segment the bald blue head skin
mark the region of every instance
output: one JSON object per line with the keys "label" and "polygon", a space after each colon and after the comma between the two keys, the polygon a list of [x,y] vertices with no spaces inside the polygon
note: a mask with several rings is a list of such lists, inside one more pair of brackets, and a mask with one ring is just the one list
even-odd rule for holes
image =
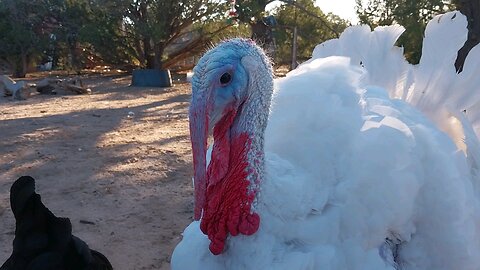
{"label": "bald blue head skin", "polygon": [[246,53],[231,47],[221,48],[226,46],[216,47],[216,50],[206,54],[202,59],[194,70],[195,74],[192,83],[192,100],[198,100],[197,96],[200,95],[200,98],[204,98],[207,95],[208,102],[211,102],[210,107],[212,109],[209,113],[209,127],[213,127],[218,120],[227,105],[231,103],[235,103],[245,98],[248,82],[248,76],[246,70],[241,64],[241,57]]}
{"label": "bald blue head skin", "polygon": [[212,109],[209,113],[209,127],[212,128],[219,119],[228,104],[238,104],[247,97],[249,77],[247,72],[242,64],[242,59],[248,55],[254,55],[258,57],[258,61],[262,61],[262,57],[260,57],[263,52],[259,53],[259,48],[252,40],[246,39],[232,39],[221,43],[213,49],[207,52],[200,60],[194,70],[194,76],[192,80],[192,101],[194,102],[205,98],[212,104],[207,104]]}
{"label": "bald blue head skin", "polygon": [[[195,193],[195,204],[194,219],[201,220],[200,229],[210,240],[210,251],[216,255],[221,254],[224,250],[228,235],[252,235],[259,229],[260,217],[252,208],[264,171],[263,136],[267,122],[271,97],[273,90],[273,77],[270,63],[263,50],[252,41],[247,39],[233,39],[221,43],[203,56],[195,68],[192,83],[192,100],[190,108],[190,128],[193,154]],[[213,143],[210,162],[207,169],[206,154],[209,134],[213,134]]]}
{"label": "bald blue head skin", "polygon": [[189,113],[190,121],[190,128],[194,163],[195,197],[195,211],[194,216],[196,220],[200,219],[205,200],[206,180],[206,154],[208,137],[219,120],[230,110],[238,110],[251,94],[251,76],[247,66],[259,65],[266,70],[271,71],[270,63],[261,48],[256,45],[252,40],[237,38],[222,42],[206,53],[199,61],[194,70],[194,75],[192,79],[192,100]]}

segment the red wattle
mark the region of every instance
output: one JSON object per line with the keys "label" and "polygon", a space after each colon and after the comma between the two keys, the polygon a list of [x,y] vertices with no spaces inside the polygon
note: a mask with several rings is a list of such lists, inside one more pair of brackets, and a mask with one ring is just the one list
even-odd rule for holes
{"label": "red wattle", "polygon": [[207,186],[206,201],[200,227],[202,231],[207,235],[211,242],[210,247],[211,252],[216,255],[221,254],[224,249],[226,239],[229,233],[233,236],[240,234],[250,235],[256,232],[259,228],[260,218],[257,213],[251,213],[251,205],[255,196],[255,192],[248,190],[250,183],[247,179],[249,174],[248,167],[247,154],[251,145],[251,139],[247,133],[242,133],[231,138],[230,128],[236,114],[235,110],[231,110],[215,125],[214,134],[215,143],[212,152],[212,158],[207,171]]}

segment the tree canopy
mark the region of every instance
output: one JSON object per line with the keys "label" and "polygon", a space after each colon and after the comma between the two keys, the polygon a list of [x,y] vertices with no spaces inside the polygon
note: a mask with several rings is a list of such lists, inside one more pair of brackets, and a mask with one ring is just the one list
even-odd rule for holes
{"label": "tree canopy", "polygon": [[[223,18],[228,7],[224,2],[208,0],[183,0],[179,1],[167,0],[42,0],[35,1],[21,0],[0,0],[0,57],[13,65],[17,71],[16,76],[24,76],[33,59],[49,51],[55,56],[53,61],[61,67],[71,67],[77,71],[92,58],[101,59],[113,64],[131,64],[151,68],[161,68],[203,49],[211,38],[217,33],[229,25],[214,23]],[[219,27],[214,29],[211,24],[204,24],[200,22],[208,22]]]}
{"label": "tree canopy", "polygon": [[[75,0],[0,0],[0,59],[14,67],[16,76],[25,76],[29,66],[50,61],[56,67],[78,71],[82,68],[102,63],[133,68],[170,68],[186,58],[200,54],[211,44],[223,38],[236,36],[251,37],[255,39],[268,50],[276,51],[271,53],[277,63],[289,63],[292,55],[293,27],[297,28],[298,56],[299,61],[307,59],[316,45],[326,40],[337,37],[350,23],[333,14],[326,14],[310,0],[276,0],[280,5],[272,10],[266,12],[266,6],[275,0],[238,0],[234,2],[213,0]],[[406,32],[400,37],[398,45],[404,46],[407,59],[415,64],[420,58],[423,33],[427,22],[435,15],[457,7],[465,13],[476,14],[472,2],[464,0],[356,0],[356,8],[360,21],[373,27],[395,23],[405,26]],[[463,57],[472,46],[478,43],[479,22],[469,17],[470,42],[461,53]]]}
{"label": "tree canopy", "polygon": [[[293,27],[297,27],[297,46],[298,44],[297,58],[302,61],[309,58],[315,46],[329,39],[336,38],[336,33],[340,33],[348,26],[348,22],[333,14],[324,14],[320,8],[315,6],[313,0],[298,0],[297,3],[311,12],[314,16],[305,13],[296,6],[286,4],[279,7],[273,11],[277,20],[277,26],[275,30],[276,45],[277,51],[275,57],[278,63],[286,63],[291,59],[293,38],[292,37],[292,31]],[[320,21],[317,17],[322,18]],[[335,32],[331,30],[333,28]]]}
{"label": "tree canopy", "polygon": [[50,29],[49,21],[44,19],[51,12],[48,8],[47,1],[11,0],[0,0],[0,57],[8,61],[13,66],[15,74],[21,77],[25,75],[27,66],[31,59],[39,53],[48,39],[48,33]]}

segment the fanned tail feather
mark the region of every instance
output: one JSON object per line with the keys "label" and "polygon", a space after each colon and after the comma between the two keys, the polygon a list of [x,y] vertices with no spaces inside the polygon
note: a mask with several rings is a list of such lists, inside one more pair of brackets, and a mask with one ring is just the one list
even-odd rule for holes
{"label": "fanned tail feather", "polygon": [[474,187],[480,186],[480,145],[478,137],[480,133],[480,84],[480,67],[478,63],[480,56],[480,46],[473,47],[466,59],[463,71],[458,74],[454,65],[458,51],[466,41],[468,32],[466,17],[457,11],[437,16],[428,23],[425,31],[425,35],[420,63],[415,66],[408,64],[403,55],[403,49],[394,45],[405,29],[398,25],[378,27],[371,31],[368,26],[354,26],[349,28],[337,39],[330,40],[316,47],[311,60],[331,56],[346,56],[350,58],[352,65],[361,65],[366,71],[362,82],[366,85],[373,85],[382,87],[388,91],[390,97],[403,100],[420,110],[441,129],[448,134],[460,149],[464,150],[471,169]]}
{"label": "fanned tail feather", "polygon": [[393,98],[404,98],[412,82],[411,66],[408,64],[403,55],[403,48],[394,46],[395,42],[406,29],[400,25],[384,26],[377,27],[374,31],[370,30],[369,26],[362,25],[360,26],[353,26],[345,30],[342,34],[339,39],[333,39],[321,44],[317,45],[313,52],[312,59],[306,62],[310,62],[316,59],[331,56],[345,56],[351,58],[351,64],[360,66],[366,70],[363,80],[365,85],[374,85],[382,87],[389,91],[389,95]]}
{"label": "fanned tail feather", "polygon": [[422,57],[419,64],[414,68],[414,84],[408,94],[406,101],[422,111],[453,139],[457,146],[465,151],[472,175],[473,184],[478,194],[480,182],[478,170],[480,159],[480,145],[476,131],[480,131],[480,109],[478,105],[480,101],[479,88],[480,82],[478,60],[480,56],[480,47],[478,46],[472,49],[465,62],[465,67],[461,73],[457,74],[454,64],[459,50],[465,42],[468,34],[466,17],[459,12],[451,12],[446,14],[436,16],[427,26],[423,44]]}

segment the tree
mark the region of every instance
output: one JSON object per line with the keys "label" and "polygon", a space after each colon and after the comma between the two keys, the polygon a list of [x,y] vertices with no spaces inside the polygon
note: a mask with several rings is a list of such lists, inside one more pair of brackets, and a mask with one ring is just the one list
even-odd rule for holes
{"label": "tree", "polygon": [[247,23],[252,29],[251,34],[252,32],[251,38],[255,40],[266,50],[271,54],[274,43],[271,27],[266,19],[265,7],[274,0],[237,0],[235,4],[235,9],[237,13],[237,19],[243,23]]}
{"label": "tree", "polygon": [[118,6],[107,1],[95,0],[58,0],[64,3],[66,3],[61,14],[62,27],[59,34],[66,45],[68,55],[73,58],[71,61],[74,67],[79,64],[83,67],[87,61],[93,64],[98,61],[105,63],[124,66],[134,62],[134,51],[130,42],[124,31],[124,13],[121,5]]}
{"label": "tree", "polygon": [[48,25],[45,20],[48,11],[46,1],[12,0],[0,0],[0,57],[8,61],[13,68],[15,77],[25,77],[29,65],[35,57],[38,57],[45,47],[48,39]]}
{"label": "tree", "polygon": [[[50,61],[56,64],[59,58],[68,59],[68,66],[76,70],[83,68],[80,47],[80,31],[89,23],[93,23],[94,15],[90,9],[90,1],[86,0],[39,0],[35,1],[21,0],[0,0],[0,45],[0,56],[12,64],[15,70],[14,75],[18,77],[25,77],[29,65],[35,64],[43,60]],[[47,59],[47,55],[54,58]],[[103,24],[96,27],[101,28]]]}
{"label": "tree", "polygon": [[[274,41],[273,42],[272,28],[274,23],[267,15],[265,11],[266,6],[277,0],[237,0],[236,3],[235,8],[237,12],[237,17],[239,21],[250,24],[252,31],[252,38],[261,44],[268,52],[273,47]],[[302,16],[309,16],[313,19],[318,20],[319,24],[323,25],[322,27],[327,29],[337,36],[340,34],[334,30],[323,17],[318,15],[316,12],[312,12],[310,8],[302,5],[303,1],[289,0],[279,0],[288,5],[296,7],[302,14]]]}
{"label": "tree", "polygon": [[405,47],[405,57],[412,63],[417,63],[420,59],[422,46],[423,34],[427,23],[436,15],[444,12],[452,8],[452,5],[442,0],[369,0],[366,4],[361,0],[356,0],[356,10],[361,23],[368,24],[373,28],[380,25],[389,25],[395,23],[402,25],[406,28],[405,33],[399,38],[398,45]]}
{"label": "tree", "polygon": [[454,0],[453,3],[460,12],[467,16],[468,24],[468,37],[463,47],[459,50],[455,65],[457,71],[461,72],[463,69],[464,62],[470,50],[480,42],[480,0]]}
{"label": "tree", "polygon": [[81,45],[80,31],[84,29],[87,24],[92,22],[94,15],[90,7],[90,4],[88,0],[50,0],[48,10],[49,10],[48,19],[50,27],[50,33],[52,34],[52,38],[49,43],[49,49],[47,53],[52,57],[53,66],[57,68],[61,60],[64,67],[80,72],[84,65],[84,60]]}
{"label": "tree", "polygon": [[[189,37],[184,39],[179,39],[172,44],[168,54],[168,58],[164,63],[164,67],[173,67],[177,63],[187,58],[197,56],[202,53],[213,44],[217,43],[225,39],[237,37],[250,37],[250,29],[244,24],[229,24],[226,17],[222,16],[218,16],[212,20],[199,22],[195,23],[188,32],[185,32],[183,36]],[[187,66],[183,68],[193,68],[193,62],[191,66]]]}
{"label": "tree", "polygon": [[[329,39],[336,38],[336,32],[340,33],[348,26],[348,22],[333,14],[325,15],[320,8],[315,6],[313,0],[299,0],[297,3],[308,10],[316,16],[305,16],[302,11],[295,6],[291,5],[283,5],[277,8],[273,13],[277,19],[278,25],[275,29],[275,36],[277,43],[277,51],[275,57],[278,63],[286,63],[291,60],[292,37],[292,28],[297,26],[297,41],[298,47],[297,56],[299,60],[304,60],[309,58],[315,46]],[[323,18],[321,21],[315,17]],[[335,31],[330,30],[335,29]]]}
{"label": "tree", "polygon": [[142,67],[161,69],[165,67],[164,63],[179,55],[178,52],[171,51],[166,54],[166,49],[171,46],[180,39],[187,39],[195,37],[191,31],[194,23],[210,20],[219,14],[222,14],[226,9],[226,4],[218,1],[198,0],[183,0],[179,1],[169,0],[125,0],[117,1],[110,0],[103,1],[103,5],[116,6],[114,9],[122,15],[122,30],[129,47],[132,51]]}
{"label": "tree", "polygon": [[[237,38],[235,37],[247,38],[251,37],[251,29],[249,25],[244,23],[235,23],[229,25],[216,33],[211,39],[211,43],[214,44],[230,38]],[[227,18],[224,17],[220,17],[215,20],[203,23],[201,23],[204,31],[209,32],[213,32],[223,27],[227,23]],[[199,25],[196,23],[195,27]]]}

